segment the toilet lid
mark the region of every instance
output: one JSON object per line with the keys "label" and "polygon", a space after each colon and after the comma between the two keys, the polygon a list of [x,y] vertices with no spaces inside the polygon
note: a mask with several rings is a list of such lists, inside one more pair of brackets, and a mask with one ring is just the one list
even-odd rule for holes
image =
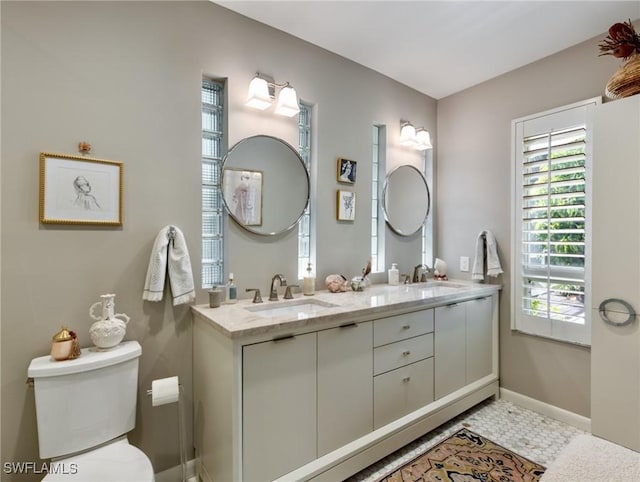
{"label": "toilet lid", "polygon": [[154,475],[152,466],[146,455],[139,449],[129,444],[126,440],[116,442],[106,445],[98,449],[51,462],[50,473],[42,480],[47,482],[62,481],[102,482],[154,482]]}

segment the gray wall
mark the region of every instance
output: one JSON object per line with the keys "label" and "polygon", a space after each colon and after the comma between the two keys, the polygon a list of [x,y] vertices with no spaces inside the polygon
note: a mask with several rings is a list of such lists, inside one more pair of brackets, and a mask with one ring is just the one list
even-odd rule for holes
{"label": "gray wall", "polygon": [[607,80],[619,66],[619,61],[610,57],[598,57],[597,45],[603,35],[462,92],[438,101],[438,218],[437,237],[440,257],[451,261],[454,276],[468,279],[469,273],[459,273],[458,256],[465,255],[473,258],[477,234],[484,229],[491,229],[496,236],[504,272],[498,280],[504,285],[500,298],[500,367],[502,387],[588,417],[590,413],[590,353],[588,349],[513,332],[510,328],[511,202],[510,164],[511,160],[511,120],[603,94]]}
{"label": "gray wall", "polygon": [[[418,153],[396,147],[400,119],[408,119],[436,134],[436,101],[351,62],[206,2],[1,2],[1,6],[2,46],[2,204],[1,221],[2,297],[1,301],[2,461],[33,461],[38,455],[33,392],[24,384],[30,359],[49,353],[51,337],[64,323],[78,332],[82,346],[90,346],[88,307],[104,293],[117,293],[116,309],[131,316],[126,338],[142,343],[137,424],[129,439],[148,454],[157,472],[179,463],[175,406],[153,408],[145,394],[154,379],[178,374],[185,389],[189,428],[192,420],[191,318],[188,308],[141,301],[142,289],[153,240],[161,226],[172,223],[183,229],[189,246],[196,280],[200,278],[200,86],[202,75],[228,79],[229,146],[243,137],[259,133],[277,136],[297,144],[296,120],[244,108],[247,85],[257,70],[294,85],[302,99],[315,105],[315,145],[318,230],[317,268],[319,283],[330,273],[358,274],[369,256],[372,124],[387,124],[389,165],[419,162]],[[75,154],[79,140],[92,143],[94,156],[124,162],[124,226],[116,228],[41,225],[38,221],[38,156],[41,151]],[[265,293],[273,273],[282,272],[291,280],[296,274],[296,230],[272,239],[249,234],[228,223],[228,261],[243,296],[245,287],[260,287]],[[336,157],[358,160],[356,222],[339,224],[335,219]],[[420,239],[387,236],[386,260],[398,262],[404,272],[420,260]],[[206,293],[198,289],[198,303],[206,302]]]}

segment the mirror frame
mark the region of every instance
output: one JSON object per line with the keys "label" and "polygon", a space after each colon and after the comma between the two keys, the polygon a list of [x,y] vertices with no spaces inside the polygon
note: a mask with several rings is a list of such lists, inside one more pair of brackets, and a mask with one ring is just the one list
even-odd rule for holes
{"label": "mirror frame", "polygon": [[[222,200],[227,213],[239,227],[253,234],[264,236],[275,236],[289,231],[298,224],[306,209],[309,204],[311,187],[309,173],[304,161],[296,149],[291,145],[285,141],[274,136],[262,134],[258,134],[244,138],[235,143],[227,152],[223,158],[220,170],[220,187]],[[294,221],[286,227],[278,231],[267,232],[258,230],[242,223],[235,216],[224,195],[224,170],[230,156],[236,148],[249,141],[257,138],[263,138],[279,142],[291,151],[300,163],[304,171],[307,189],[307,193],[305,202],[300,211],[300,213]]]}
{"label": "mirror frame", "polygon": [[[430,213],[431,207],[431,193],[427,182],[422,172],[414,166],[410,164],[404,164],[396,167],[386,175],[382,195],[382,208],[386,222],[389,227],[395,234],[406,237],[414,235],[422,229]],[[389,218],[389,214],[387,208],[387,196],[388,186],[391,176],[401,168],[409,168],[415,171],[424,184],[427,196],[427,207],[425,215],[417,229],[409,233],[404,232],[397,227],[393,223]]]}

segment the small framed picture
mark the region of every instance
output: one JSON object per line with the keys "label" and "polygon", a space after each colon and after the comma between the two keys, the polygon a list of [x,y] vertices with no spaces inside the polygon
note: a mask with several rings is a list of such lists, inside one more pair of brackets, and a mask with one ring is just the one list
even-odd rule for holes
{"label": "small framed picture", "polygon": [[337,190],[337,221],[355,221],[356,194],[355,192],[342,190]]}
{"label": "small framed picture", "polygon": [[338,182],[352,184],[356,183],[356,172],[357,162],[352,160],[342,158],[338,158],[337,165],[337,178]]}
{"label": "small framed picture", "polygon": [[229,212],[236,221],[242,225],[249,226],[262,226],[262,204],[263,172],[254,170],[225,168],[223,171],[223,188],[224,200],[228,204]]}
{"label": "small framed picture", "polygon": [[121,162],[84,157],[42,152],[40,156],[40,178],[39,211],[40,222],[46,224],[103,225],[122,226],[123,166]]}

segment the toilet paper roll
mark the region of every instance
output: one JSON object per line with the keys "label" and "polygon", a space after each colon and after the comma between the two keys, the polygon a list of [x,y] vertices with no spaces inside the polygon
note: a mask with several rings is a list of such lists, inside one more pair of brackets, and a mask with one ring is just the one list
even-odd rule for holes
{"label": "toilet paper roll", "polygon": [[177,402],[179,395],[179,389],[178,376],[155,380],[152,381],[151,395],[152,397],[152,405],[154,407]]}

